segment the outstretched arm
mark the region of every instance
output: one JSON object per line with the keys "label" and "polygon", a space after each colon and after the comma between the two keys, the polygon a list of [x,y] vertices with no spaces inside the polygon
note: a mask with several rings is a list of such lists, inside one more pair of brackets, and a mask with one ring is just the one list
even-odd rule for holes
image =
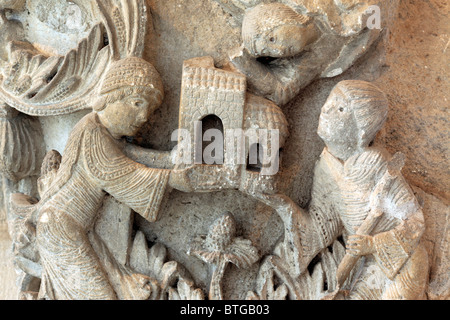
{"label": "outstretched arm", "polygon": [[282,221],[284,226],[284,237],[280,252],[287,266],[290,270],[289,272],[292,277],[295,278],[302,274],[318,251],[313,249],[314,246],[313,241],[316,238],[321,236],[317,233],[312,221],[307,212],[300,207],[291,199],[287,196],[282,194],[269,195],[265,194],[252,195],[257,199],[276,210]]}
{"label": "outstretched arm", "polygon": [[171,159],[171,151],[161,151],[150,149],[144,148],[133,144],[127,143],[123,150],[126,156],[133,160],[137,162],[145,165],[152,168],[169,169],[173,169],[174,165]]}
{"label": "outstretched arm", "polygon": [[300,91],[304,87],[317,76],[317,70],[308,61],[316,56],[307,52],[307,56],[301,56],[292,58],[280,59],[269,65],[262,63],[248,53],[243,47],[239,47],[230,55],[231,68],[246,75],[249,88],[256,94],[263,96],[271,100],[280,106],[285,104],[295,97]]}

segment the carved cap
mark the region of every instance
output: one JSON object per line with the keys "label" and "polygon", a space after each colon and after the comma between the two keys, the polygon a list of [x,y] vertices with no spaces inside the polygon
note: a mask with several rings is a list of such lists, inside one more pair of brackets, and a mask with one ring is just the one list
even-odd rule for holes
{"label": "carved cap", "polygon": [[303,26],[311,21],[310,17],[298,13],[290,7],[282,3],[262,3],[247,11],[246,10],[242,26],[242,32],[244,37],[252,37],[256,35],[273,29],[281,25],[298,25]]}
{"label": "carved cap", "polygon": [[152,89],[162,96],[163,94],[163,84],[160,75],[153,65],[143,59],[136,57],[127,57],[111,64],[108,72],[105,77],[100,93],[104,94],[120,88],[124,88],[129,87],[134,88],[139,87]]}

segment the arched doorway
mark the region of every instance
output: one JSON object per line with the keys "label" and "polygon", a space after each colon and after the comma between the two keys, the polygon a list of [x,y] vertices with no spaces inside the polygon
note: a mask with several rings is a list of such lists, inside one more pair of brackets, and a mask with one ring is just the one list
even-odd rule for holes
{"label": "arched doorway", "polygon": [[202,133],[201,135],[202,139],[201,143],[202,147],[202,164],[224,164],[224,130],[223,123],[221,119],[215,115],[211,114],[212,115],[205,116],[201,121],[202,129]]}

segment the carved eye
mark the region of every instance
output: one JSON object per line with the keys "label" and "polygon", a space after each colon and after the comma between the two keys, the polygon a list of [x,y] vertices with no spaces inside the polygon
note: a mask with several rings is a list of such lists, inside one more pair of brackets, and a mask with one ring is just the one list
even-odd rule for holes
{"label": "carved eye", "polygon": [[274,37],[270,37],[269,41],[271,42],[275,42],[275,38]]}
{"label": "carved eye", "polygon": [[343,106],[342,108],[341,106],[339,109],[340,112],[343,112],[344,110]]}
{"label": "carved eye", "polygon": [[134,106],[139,107],[142,105],[142,101],[137,100],[133,102]]}

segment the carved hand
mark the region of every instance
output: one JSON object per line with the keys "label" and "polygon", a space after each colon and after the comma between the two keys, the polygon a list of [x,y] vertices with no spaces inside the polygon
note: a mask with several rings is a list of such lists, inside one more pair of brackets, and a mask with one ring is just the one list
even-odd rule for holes
{"label": "carved hand", "polygon": [[347,249],[348,253],[349,253],[355,256],[363,256],[375,253],[376,250],[373,242],[373,238],[372,236],[362,235],[352,235],[348,237]]}
{"label": "carved hand", "polygon": [[252,57],[247,53],[243,46],[241,46],[233,49],[230,53],[230,60],[235,67],[236,67],[240,70],[245,69],[245,66]]}
{"label": "carved hand", "polygon": [[261,95],[269,94],[273,92],[273,87],[277,84],[277,80],[275,78],[271,73],[268,68],[259,62],[253,57],[242,46],[232,51],[230,55],[230,61],[234,68],[235,69],[247,76],[247,80],[256,91]]}
{"label": "carved hand", "polygon": [[245,192],[249,195],[254,198],[275,209],[287,208],[291,205],[292,201],[289,197],[283,194],[268,194],[257,192]]}
{"label": "carved hand", "polygon": [[180,191],[186,192],[190,192],[194,191],[190,183],[188,175],[189,168],[185,169],[175,169],[171,170],[170,176],[169,179],[169,185],[173,188]]}

